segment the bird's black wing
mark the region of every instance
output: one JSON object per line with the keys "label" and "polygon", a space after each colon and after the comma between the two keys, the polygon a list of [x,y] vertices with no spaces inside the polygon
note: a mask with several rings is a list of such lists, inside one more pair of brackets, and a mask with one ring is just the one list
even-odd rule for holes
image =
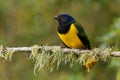
{"label": "bird's black wing", "polygon": [[87,36],[84,31],[84,30],[80,24],[76,23],[74,23],[74,24],[78,31],[78,36],[81,41],[82,41],[85,46],[86,49],[91,49],[90,44],[90,43]]}

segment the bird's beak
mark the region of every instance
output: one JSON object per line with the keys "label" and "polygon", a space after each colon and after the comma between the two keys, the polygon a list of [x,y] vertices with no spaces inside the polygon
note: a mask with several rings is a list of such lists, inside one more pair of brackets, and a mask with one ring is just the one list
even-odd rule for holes
{"label": "bird's beak", "polygon": [[58,20],[58,16],[55,16],[54,19]]}

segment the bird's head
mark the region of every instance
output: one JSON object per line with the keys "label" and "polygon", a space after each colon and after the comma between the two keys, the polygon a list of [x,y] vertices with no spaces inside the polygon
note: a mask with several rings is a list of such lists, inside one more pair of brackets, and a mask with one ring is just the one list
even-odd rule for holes
{"label": "bird's head", "polygon": [[60,15],[53,17],[60,23],[65,24],[75,22],[75,19],[71,16],[67,14],[60,14]]}

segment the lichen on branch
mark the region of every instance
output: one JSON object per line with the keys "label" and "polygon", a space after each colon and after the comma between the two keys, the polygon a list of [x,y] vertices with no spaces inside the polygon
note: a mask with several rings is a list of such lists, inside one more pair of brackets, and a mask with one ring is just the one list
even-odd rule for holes
{"label": "lichen on branch", "polygon": [[59,46],[41,46],[35,45],[31,47],[7,47],[1,46],[0,49],[0,57],[1,57],[7,60],[11,60],[13,53],[22,52],[31,52],[30,57],[29,55],[29,59],[32,59],[34,62],[35,63],[34,68],[34,73],[35,73],[40,70],[47,70],[52,71],[59,68],[59,65],[62,63],[66,63],[64,64],[69,63],[70,65],[71,68],[74,64],[75,63],[77,63],[86,68],[88,72],[89,72],[91,68],[93,68],[94,65],[99,61],[109,62],[112,56],[115,56],[112,54],[113,52],[112,48],[95,48],[91,50],[85,50],[75,49],[63,48]]}

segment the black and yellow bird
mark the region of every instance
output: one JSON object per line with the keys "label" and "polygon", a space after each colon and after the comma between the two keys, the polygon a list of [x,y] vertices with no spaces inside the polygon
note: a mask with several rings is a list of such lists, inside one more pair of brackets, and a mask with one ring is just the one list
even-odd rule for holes
{"label": "black and yellow bird", "polygon": [[71,16],[67,14],[61,14],[57,16],[55,16],[56,21],[57,20],[59,24],[57,29],[58,31],[57,30],[58,35],[65,45],[66,46],[70,48],[85,49],[90,49],[90,43],[87,36],[84,31],[84,30],[80,24],[76,22],[76,20]]}

